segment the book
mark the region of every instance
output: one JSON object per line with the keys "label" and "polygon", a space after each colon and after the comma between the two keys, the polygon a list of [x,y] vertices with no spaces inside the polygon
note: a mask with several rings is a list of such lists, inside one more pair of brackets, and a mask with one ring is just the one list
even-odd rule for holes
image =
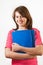
{"label": "book", "polygon": [[34,34],[34,30],[16,30],[18,31],[13,31],[12,34],[12,39],[13,43],[16,43],[20,45],[20,46],[29,47],[27,48],[35,47],[35,39]]}

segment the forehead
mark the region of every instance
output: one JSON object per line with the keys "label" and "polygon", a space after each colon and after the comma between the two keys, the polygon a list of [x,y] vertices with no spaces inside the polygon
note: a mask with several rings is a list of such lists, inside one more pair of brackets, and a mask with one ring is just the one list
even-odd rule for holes
{"label": "forehead", "polygon": [[17,10],[15,13],[15,16],[21,16],[21,15]]}

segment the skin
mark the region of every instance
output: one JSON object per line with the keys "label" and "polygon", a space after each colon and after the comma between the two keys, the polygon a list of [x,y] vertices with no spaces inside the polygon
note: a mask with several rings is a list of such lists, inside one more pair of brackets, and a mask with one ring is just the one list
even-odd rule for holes
{"label": "skin", "polygon": [[[39,45],[35,47],[31,48],[24,47],[19,45],[20,44],[14,43],[16,44],[12,45],[12,51],[19,51],[17,50],[22,51],[34,56],[41,55],[42,55],[42,45]],[[39,50],[40,50],[40,51],[39,52]]]}
{"label": "skin", "polygon": [[[23,47],[19,45],[17,43],[12,45],[12,49],[10,48],[5,48],[5,55],[7,58],[16,59],[26,59],[31,58],[29,59],[36,57],[36,55],[42,55],[41,49],[41,45],[34,48],[29,48]],[[18,12],[16,10],[15,15],[15,20],[18,25],[19,25],[19,29],[17,30],[27,30],[26,26],[27,18],[26,17],[22,17],[22,15]],[[18,50],[26,52],[25,54],[21,54],[14,51],[18,51]],[[40,53],[39,51],[40,49]]]}
{"label": "skin", "polygon": [[26,29],[26,25],[27,19],[26,17],[22,17],[22,15],[17,12],[15,12],[15,20],[18,25],[19,25],[19,29],[17,30],[21,29],[19,30],[23,29]]}
{"label": "skin", "polygon": [[43,54],[43,43],[41,48],[42,50],[42,56]]}

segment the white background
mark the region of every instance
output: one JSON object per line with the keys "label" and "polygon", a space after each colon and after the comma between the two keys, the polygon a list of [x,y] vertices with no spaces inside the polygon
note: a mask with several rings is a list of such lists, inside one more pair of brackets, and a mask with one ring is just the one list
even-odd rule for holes
{"label": "white background", "polygon": [[[25,5],[29,10],[33,19],[33,27],[35,27],[40,30],[40,32],[42,40],[43,42],[43,0],[0,0],[0,65],[11,65],[11,59],[9,59],[5,58],[5,53],[4,55],[5,51],[4,52],[5,48],[3,47],[5,47],[7,35],[9,30],[15,27],[14,20],[13,22],[12,15],[13,11],[17,6],[21,5]],[[43,65],[43,56],[38,56],[38,65]]]}

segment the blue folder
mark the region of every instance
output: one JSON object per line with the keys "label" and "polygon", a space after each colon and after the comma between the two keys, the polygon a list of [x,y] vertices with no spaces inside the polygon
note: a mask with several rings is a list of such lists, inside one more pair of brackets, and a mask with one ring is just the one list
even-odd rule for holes
{"label": "blue folder", "polygon": [[30,47],[35,47],[35,39],[34,34],[34,30],[16,30],[18,31],[13,31],[12,34],[12,39],[13,43],[16,43],[22,46],[26,47],[30,48],[28,47],[32,48]]}

